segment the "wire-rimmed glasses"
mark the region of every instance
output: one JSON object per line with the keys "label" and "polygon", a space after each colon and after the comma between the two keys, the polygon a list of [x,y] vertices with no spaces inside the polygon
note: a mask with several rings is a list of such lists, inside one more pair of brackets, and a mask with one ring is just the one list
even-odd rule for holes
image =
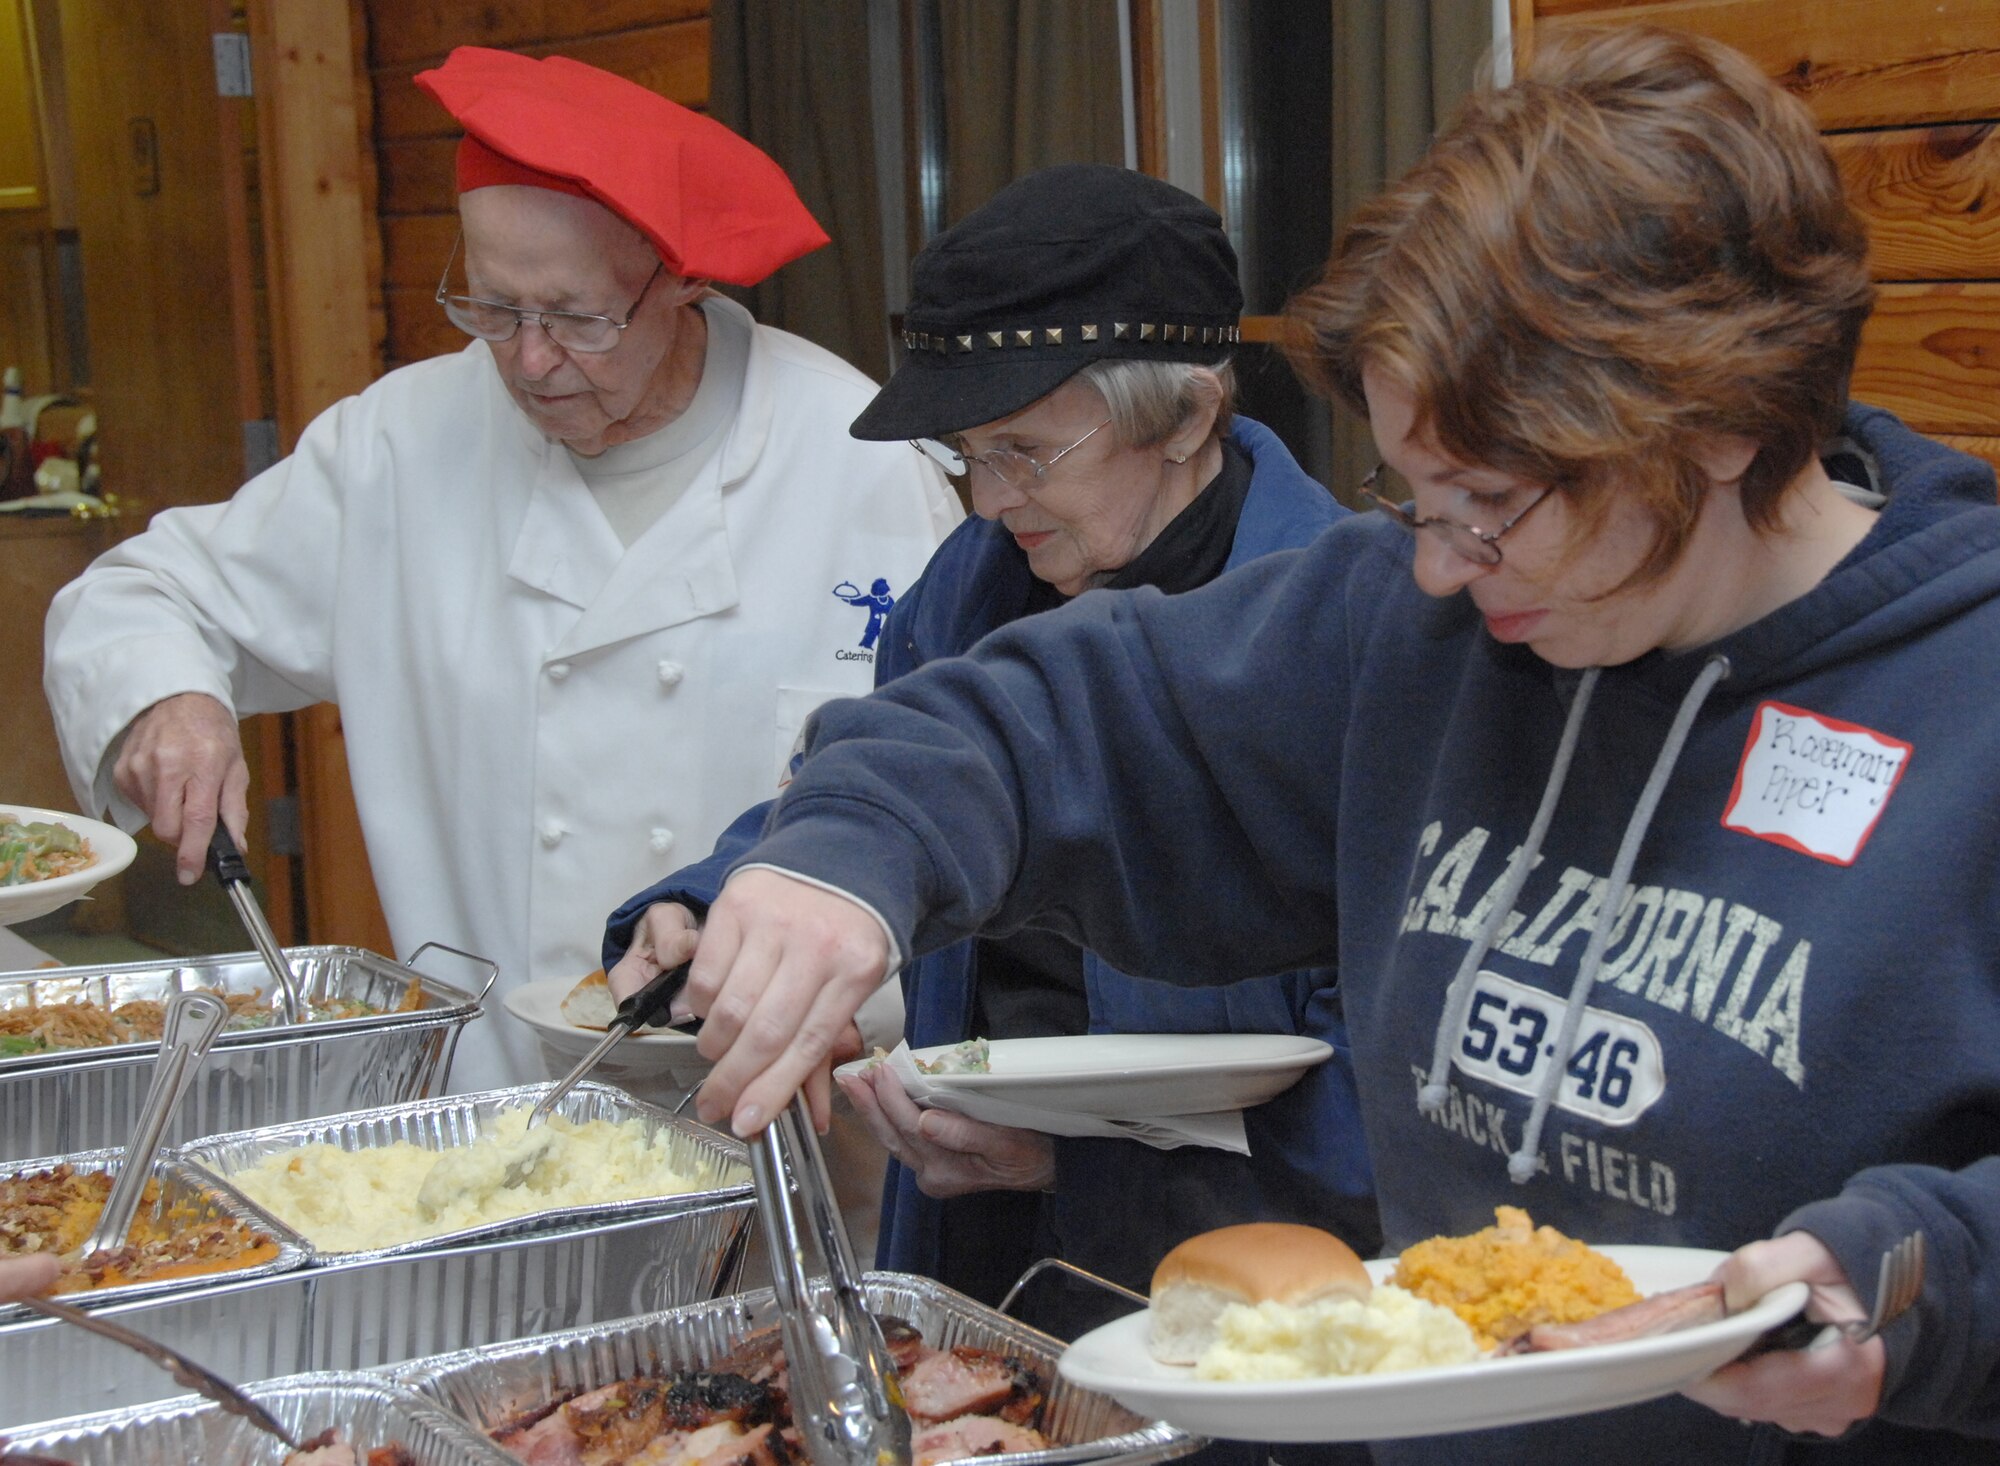
{"label": "wire-rimmed glasses", "polygon": [[1071,444],[1044,460],[1016,450],[998,449],[982,453],[967,453],[954,443],[933,439],[912,439],[911,445],[940,465],[948,475],[957,478],[969,473],[971,464],[978,464],[1010,488],[1025,489],[1041,481],[1060,460],[1111,423],[1108,417]]}
{"label": "wire-rimmed glasses", "polygon": [[1466,560],[1485,566],[1497,565],[1504,559],[1498,541],[1522,522],[1553,490],[1546,487],[1518,511],[1494,529],[1482,530],[1445,517],[1423,517],[1415,513],[1412,505],[1379,493],[1376,488],[1388,465],[1379,462],[1360,483],[1358,490],[1397,523],[1413,533],[1427,529],[1435,532],[1449,548]]}
{"label": "wire-rimmed glasses", "polygon": [[661,261],[622,319],[591,313],[528,310],[467,295],[450,294],[447,290],[451,269],[462,241],[462,234],[456,238],[434,296],[454,325],[469,335],[495,343],[511,339],[523,322],[537,323],[563,350],[590,354],[606,352],[615,347],[655,281],[666,271]]}

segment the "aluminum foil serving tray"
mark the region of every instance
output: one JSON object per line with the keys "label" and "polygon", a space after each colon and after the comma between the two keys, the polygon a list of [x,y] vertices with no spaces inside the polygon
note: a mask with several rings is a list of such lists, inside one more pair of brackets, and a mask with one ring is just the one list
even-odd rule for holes
{"label": "aluminum foil serving tray", "polygon": [[[166,1138],[170,1145],[214,1133],[287,1122],[424,1097],[440,1087],[463,1025],[478,1016],[496,970],[491,963],[430,944],[402,964],[355,947],[301,947],[286,949],[307,1000],[359,999],[392,1011],[421,980],[422,1006],[410,1012],[225,1033],[217,1040]],[[125,1143],[136,1123],[159,1047],[154,1041],[0,1058],[0,1159],[61,1154]],[[275,1015],[283,1000],[255,952],[203,958],[0,974],[0,1010],[88,998],[108,1007],[134,1000],[162,1001],[177,990],[202,987],[230,994],[258,992]],[[431,974],[441,965],[461,979],[485,983],[476,990]]]}
{"label": "aluminum foil serving tray", "polygon": [[[226,1463],[230,1466],[278,1466],[287,1453],[281,1442],[194,1396],[10,1429],[9,1451],[54,1458],[80,1466],[186,1466],[190,1463]],[[520,1466],[517,1461],[454,1418],[417,1395],[369,1374],[315,1372],[253,1386],[248,1392],[300,1440],[336,1425],[364,1460],[369,1449],[400,1441],[422,1466]]]}
{"label": "aluminum foil serving tray", "polygon": [[[708,1299],[736,1286],[753,1209],[748,1197],[735,1197],[675,1214],[513,1236],[478,1245],[355,1263],[305,1267],[285,1274],[93,1308],[190,1355],[228,1378],[245,1381],[309,1371],[372,1369],[417,1357],[489,1345]],[[63,1324],[39,1317],[18,1323],[0,1322],[0,1435],[8,1423],[102,1410],[178,1394],[183,1388],[142,1357]]]}
{"label": "aluminum foil serving tray", "polygon": [[[301,1237],[229,1186],[204,1175],[168,1156],[155,1163],[154,1176],[159,1183],[159,1196],[150,1214],[155,1216],[185,1208],[191,1224],[231,1217],[274,1239],[277,1255],[260,1263],[193,1276],[117,1285],[62,1295],[62,1301],[93,1310],[122,1301],[194,1291],[221,1281],[235,1282],[274,1276],[300,1267],[309,1260],[309,1248]],[[107,1171],[116,1176],[123,1162],[123,1149],[109,1149],[41,1159],[0,1163],[0,1180],[46,1170],[67,1161],[77,1172]],[[16,1305],[0,1305],[0,1324],[39,1317]]]}
{"label": "aluminum foil serving tray", "polygon": [[[748,1334],[778,1323],[775,1295],[768,1289],[687,1307],[490,1348],[476,1348],[409,1362],[385,1372],[484,1432],[507,1425],[547,1403],[627,1378],[703,1368],[726,1355]],[[1042,1431],[1055,1444],[1047,1450],[979,1457],[979,1466],[1054,1466],[1058,1463],[1118,1462],[1123,1466],[1143,1466],[1188,1454],[1207,1442],[1163,1422],[1149,1422],[1105,1396],[1079,1388],[1057,1373],[1062,1342],[926,1278],[896,1273],[869,1273],[862,1286],[870,1311],[902,1318],[918,1329],[927,1344],[938,1349],[962,1345],[1005,1352],[1028,1360],[1041,1374],[1049,1392]]]}
{"label": "aluminum foil serving tray", "polygon": [[[526,1232],[670,1216],[682,1211],[734,1200],[749,1204],[751,1193],[747,1154],[742,1144],[607,1086],[584,1083],[565,1096],[554,1112],[574,1122],[638,1120],[650,1142],[664,1134],[669,1163],[677,1173],[696,1179],[695,1189],[670,1196],[549,1209],[384,1248],[344,1251],[313,1244],[315,1262],[334,1263],[413,1255]],[[549,1088],[545,1083],[390,1106],[322,1119],[210,1137],[180,1148],[178,1159],[223,1181],[269,1157],[321,1142],[352,1153],[404,1141],[441,1153],[490,1133],[497,1117],[506,1111],[532,1107]]]}

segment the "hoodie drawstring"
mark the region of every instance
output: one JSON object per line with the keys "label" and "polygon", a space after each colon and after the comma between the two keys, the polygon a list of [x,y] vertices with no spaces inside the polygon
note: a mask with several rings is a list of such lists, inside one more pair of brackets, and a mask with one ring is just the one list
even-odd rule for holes
{"label": "hoodie drawstring", "polygon": [[1539,853],[1569,771],[1583,719],[1602,669],[1592,666],[1584,672],[1575,693],[1538,808],[1527,837],[1510,864],[1481,927],[1450,984],[1436,1033],[1428,1080],[1418,1095],[1419,1110],[1426,1114],[1441,1112],[1448,1098],[1447,1079],[1452,1044],[1464,1024],[1476,974],[1539,857]]}
{"label": "hoodie drawstring", "polygon": [[[1640,848],[1695,719],[1714,686],[1731,673],[1727,657],[1711,655],[1685,695],[1631,815],[1606,885],[1596,923],[1574,978],[1550,1062],[1544,1072],[1518,1149],[1508,1157],[1508,1174],[1518,1184],[1530,1180],[1539,1168],[1539,1143],[1548,1112],[1561,1085],[1613,929],[1621,913]],[[1464,1022],[1475,975],[1534,864],[1568,771],[1584,712],[1599,669],[1592,668],[1580,684],[1529,839],[1514,856],[1494,905],[1453,981],[1435,1039],[1431,1075],[1419,1098],[1419,1107],[1429,1113],[1443,1105],[1451,1045]]]}

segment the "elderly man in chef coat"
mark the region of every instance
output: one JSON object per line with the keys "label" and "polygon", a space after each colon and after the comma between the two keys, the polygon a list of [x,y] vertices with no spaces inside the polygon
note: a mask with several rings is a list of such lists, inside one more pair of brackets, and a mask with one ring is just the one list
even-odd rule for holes
{"label": "elderly man in chef coat", "polygon": [[[315,419],[290,456],[222,504],[166,511],[59,594],[47,623],[46,685],[79,801],[177,845],[180,879],[197,880],[217,811],[241,838],[247,781],[236,718],[337,701],[370,861],[398,949],[432,939],[495,958],[507,985],[590,970],[603,910],[711,845],[742,807],[773,792],[804,717],[829,696],[864,693],[872,683],[871,614],[835,588],[909,585],[961,513],[939,474],[907,445],[858,442],[846,430],[875,389],[851,366],[707,291],[708,281],[750,284],[827,240],[773,160],[725,128],[613,75],[567,60],[463,47],[418,80],[466,129],[457,160],[461,238],[443,269],[438,301],[471,340],[464,351],[399,369]],[[492,1021],[467,1033],[453,1079],[459,1090],[541,1078],[532,1033]]]}

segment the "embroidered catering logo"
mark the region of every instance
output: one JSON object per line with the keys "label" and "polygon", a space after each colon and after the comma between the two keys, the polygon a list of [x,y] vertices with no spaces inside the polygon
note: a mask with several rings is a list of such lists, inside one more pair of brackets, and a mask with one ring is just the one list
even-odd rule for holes
{"label": "embroidered catering logo", "polygon": [[[868,621],[857,646],[863,651],[873,653],[888,613],[895,603],[888,580],[877,577],[866,592],[846,580],[833,588],[832,594],[845,603],[868,611]],[[873,660],[872,655],[862,659],[852,652],[841,651],[835,654],[839,660]]]}

